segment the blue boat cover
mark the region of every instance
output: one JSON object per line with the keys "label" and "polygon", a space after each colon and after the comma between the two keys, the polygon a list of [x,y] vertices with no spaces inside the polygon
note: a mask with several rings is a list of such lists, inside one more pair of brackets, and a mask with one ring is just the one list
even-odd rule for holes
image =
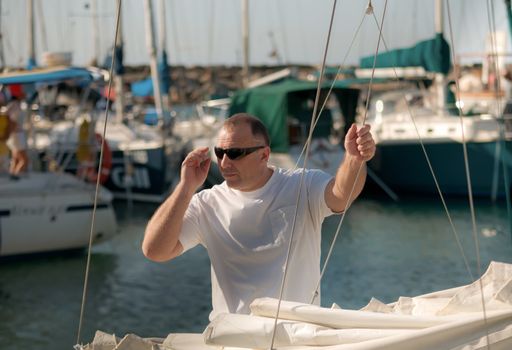
{"label": "blue boat cover", "polygon": [[131,91],[133,96],[142,97],[154,96],[153,95],[153,85],[151,77],[146,79],[135,82],[131,84]]}
{"label": "blue boat cover", "polygon": [[53,68],[43,69],[38,70],[22,71],[11,72],[3,74],[0,74],[0,84],[6,85],[15,84],[26,84],[43,83],[70,80],[90,81],[102,79],[103,75],[100,72],[93,69],[82,68],[78,67],[57,67]]}

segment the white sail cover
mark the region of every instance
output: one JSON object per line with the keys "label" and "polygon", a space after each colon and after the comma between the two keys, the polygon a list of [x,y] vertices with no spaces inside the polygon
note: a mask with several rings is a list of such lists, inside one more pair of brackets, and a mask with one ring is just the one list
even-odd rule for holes
{"label": "white sail cover", "polygon": [[[354,350],[410,350],[463,350],[484,349],[501,350],[512,349],[512,265],[493,261],[486,272],[480,279],[469,285],[411,298],[402,296],[393,304],[384,304],[373,298],[362,310],[344,310],[337,307],[325,308],[312,305],[285,301],[281,303],[274,342],[274,349],[293,350],[305,349]],[[278,300],[264,298],[255,300],[251,305],[252,315],[221,314],[208,325],[202,336],[198,334],[170,334],[165,340],[145,339],[130,335],[114,344],[111,336],[98,332],[93,344],[77,349],[99,349],[103,350],[118,349],[168,349],[180,350],[197,349],[270,349]]]}

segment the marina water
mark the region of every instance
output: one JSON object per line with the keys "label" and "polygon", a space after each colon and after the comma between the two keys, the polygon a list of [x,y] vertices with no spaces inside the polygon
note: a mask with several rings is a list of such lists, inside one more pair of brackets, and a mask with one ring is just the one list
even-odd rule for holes
{"label": "marina water", "polygon": [[[373,296],[384,302],[392,302],[400,296],[412,296],[470,283],[471,279],[440,201],[430,198],[402,198],[397,203],[388,199],[363,196],[349,210],[342,224],[332,257],[322,282],[322,306],[329,306],[334,302],[344,308],[362,308]],[[113,240],[93,247],[81,342],[91,342],[96,329],[122,336],[131,332],[143,337],[163,337],[172,332],[201,332],[207,324],[210,307],[210,271],[208,255],[202,247],[195,248],[172,262],[154,263],[143,257],[140,247],[146,223],[157,205],[135,203],[131,209],[125,202],[115,202],[120,231]],[[86,265],[86,252],[75,252],[0,260],[0,349],[71,349],[76,342]],[[482,273],[491,260],[512,262],[512,246],[505,202],[493,204],[486,200],[478,200],[476,204],[477,232]],[[447,204],[473,275],[478,276],[477,259],[468,201],[462,198],[448,200]],[[332,216],[325,221],[323,229],[323,252],[324,259],[339,222],[340,216]]]}

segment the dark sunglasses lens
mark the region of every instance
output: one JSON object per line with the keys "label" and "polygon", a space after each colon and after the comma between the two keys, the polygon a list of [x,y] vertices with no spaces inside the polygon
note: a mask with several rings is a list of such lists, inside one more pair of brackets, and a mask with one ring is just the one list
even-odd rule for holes
{"label": "dark sunglasses lens", "polygon": [[234,160],[238,158],[244,154],[244,150],[239,148],[234,148],[230,149],[224,150],[229,159]]}
{"label": "dark sunglasses lens", "polygon": [[222,159],[224,154],[224,150],[221,148],[215,147],[214,150],[215,155],[220,159]]}

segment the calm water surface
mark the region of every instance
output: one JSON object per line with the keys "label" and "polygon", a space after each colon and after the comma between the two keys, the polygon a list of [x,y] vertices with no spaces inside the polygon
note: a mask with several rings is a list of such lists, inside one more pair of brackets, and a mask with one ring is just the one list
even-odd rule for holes
{"label": "calm water surface", "polygon": [[[346,216],[322,285],[322,305],[329,306],[334,302],[345,308],[361,308],[374,296],[385,302],[395,301],[401,295],[412,296],[469,283],[470,278],[444,211],[438,200],[403,198],[398,204],[385,199],[363,198],[353,205]],[[140,248],[145,224],[157,206],[137,203],[130,212],[124,202],[115,202],[121,231],[116,238],[93,248],[92,261],[81,342],[90,342],[97,329],[120,336],[132,332],[144,337],[163,337],[172,332],[201,332],[207,324],[210,307],[210,273],[208,256],[203,248],[196,248],[170,263],[153,263],[143,258]],[[84,279],[86,257],[85,253],[75,253],[0,260],[0,349],[70,349],[76,343]],[[476,202],[478,241],[483,271],[491,260],[512,262],[512,247],[506,210],[504,203]],[[477,276],[476,253],[467,201],[460,199],[447,201],[450,211],[473,274]],[[330,217],[324,224],[322,249],[326,252],[338,225],[339,217]]]}

